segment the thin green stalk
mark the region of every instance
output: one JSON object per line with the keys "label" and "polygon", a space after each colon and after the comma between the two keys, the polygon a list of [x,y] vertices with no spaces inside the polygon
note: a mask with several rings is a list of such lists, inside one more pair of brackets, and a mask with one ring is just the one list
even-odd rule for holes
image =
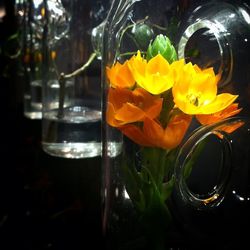
{"label": "thin green stalk", "polygon": [[94,51],[90,56],[88,60],[83,66],[69,74],[65,74],[64,72],[61,73],[59,79],[59,101],[58,118],[61,119],[64,117],[64,106],[66,86],[66,80],[74,77],[80,74],[89,67],[92,62],[93,62],[97,55]]}

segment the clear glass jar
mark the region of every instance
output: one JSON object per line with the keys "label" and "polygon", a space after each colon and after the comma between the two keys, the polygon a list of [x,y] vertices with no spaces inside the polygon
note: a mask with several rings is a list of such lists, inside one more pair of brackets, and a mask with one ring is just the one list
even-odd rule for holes
{"label": "clear glass jar", "polygon": [[[209,166],[219,160],[229,162],[233,154],[238,154],[237,143],[225,143],[224,158],[219,155],[218,139],[244,137],[248,132],[248,118],[242,118],[236,122],[229,122],[225,118],[239,116],[249,117],[248,83],[250,79],[247,69],[247,56],[249,52],[249,7],[246,1],[218,1],[114,0],[104,26],[102,63],[103,101],[103,215],[103,230],[108,249],[185,249],[202,245],[205,249],[214,247],[213,237],[216,237],[217,246],[224,247],[226,234],[218,234],[218,230],[206,231],[204,225],[200,232],[197,222],[192,224],[192,218],[196,218],[202,224],[209,220],[210,212],[216,214],[218,206],[228,199],[223,199],[227,194],[227,182],[231,172],[227,164],[223,165],[226,169],[209,172]],[[217,140],[199,144],[200,138],[191,135],[197,131],[198,135],[214,134]],[[208,176],[206,182],[196,182],[201,178],[206,178],[194,167],[201,164]],[[200,216],[201,207],[195,203],[198,199],[209,210]],[[111,153],[110,146],[115,144],[121,146],[115,155]],[[209,164],[202,164],[200,158],[208,162],[206,151],[211,153]],[[250,143],[246,140],[244,153],[246,157]],[[230,205],[223,205],[223,212],[230,212]],[[217,226],[216,221],[218,214],[213,218],[212,228]],[[192,214],[184,208],[192,205]],[[190,200],[193,191],[197,199]],[[191,142],[196,146],[187,149]],[[225,149],[235,146],[232,152]],[[247,189],[249,180],[243,182]],[[182,179],[188,184],[180,185]],[[237,244],[232,237],[230,242]],[[244,163],[247,168],[248,159]]]}
{"label": "clear glass jar", "polygon": [[23,101],[24,105],[23,108],[25,117],[31,119],[42,119],[42,52],[42,30],[43,26],[41,21],[42,17],[39,7],[42,3],[42,0],[39,1],[27,0],[25,1],[17,1],[15,5],[19,23],[20,27],[21,56],[22,68],[24,77],[23,82],[23,87],[24,91],[23,96]]}
{"label": "clear glass jar", "polygon": [[55,156],[69,158],[85,158],[99,156],[101,153],[101,84],[100,76],[101,72],[100,61],[92,45],[91,38],[92,29],[101,23],[106,16],[107,6],[108,1],[103,2],[98,1],[94,3],[90,1],[62,1],[48,0],[43,2],[45,3],[45,10],[44,15],[45,23],[43,35],[43,56],[44,60],[43,97],[42,141],[43,150],[49,154]]}
{"label": "clear glass jar", "polygon": [[[209,242],[211,237],[220,239],[217,244],[227,249],[236,249],[242,244],[246,244],[248,241],[247,231],[245,229],[250,219],[249,209],[250,207],[250,192],[249,187],[250,179],[247,173],[249,172],[249,131],[250,122],[249,117],[233,117],[212,125],[203,127],[198,130],[186,141],[178,155],[174,175],[176,178],[176,188],[171,200],[175,205],[174,216],[181,226],[186,232],[186,239],[194,245],[194,242],[203,240],[208,242],[206,247],[215,248],[214,242]],[[190,166],[189,164],[193,157],[197,160]],[[203,151],[197,154],[202,147]]]}

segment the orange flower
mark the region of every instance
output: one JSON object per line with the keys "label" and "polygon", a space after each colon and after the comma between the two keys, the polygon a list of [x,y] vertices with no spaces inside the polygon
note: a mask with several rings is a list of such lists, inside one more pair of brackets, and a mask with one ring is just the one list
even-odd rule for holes
{"label": "orange flower", "polygon": [[123,64],[121,64],[118,62],[110,68],[108,66],[106,69],[107,76],[109,80],[112,87],[117,88],[117,87],[122,88],[131,88],[134,86],[135,82],[135,81],[129,69],[128,65],[128,61],[127,61]]}
{"label": "orange flower", "polygon": [[107,121],[109,125],[116,127],[129,123],[135,122],[142,121],[147,117],[152,119],[156,118],[159,114],[162,108],[162,98],[155,96],[153,96],[141,88],[138,88],[133,91],[127,89],[117,88],[116,89],[110,88],[109,91],[108,98],[107,117]]}
{"label": "orange flower", "polygon": [[135,125],[130,124],[120,128],[121,132],[138,144],[145,146],[157,147],[165,149],[172,149],[178,146],[181,142],[190,124],[191,120],[191,116],[183,114],[177,115],[171,119],[169,123],[164,130],[161,125],[154,120],[145,117],[144,124],[142,130]]}
{"label": "orange flower", "polygon": [[222,125],[219,129],[227,133],[232,133],[239,128],[245,124],[243,121],[239,121],[231,125]]}
{"label": "orange flower", "polygon": [[214,133],[216,135],[221,139],[225,138],[224,137],[224,134],[219,132],[221,131],[225,132],[229,134],[232,133],[239,128],[245,124],[245,122],[241,121],[236,121],[235,123],[228,125],[222,125],[218,127]]}
{"label": "orange flower", "polygon": [[196,115],[197,120],[203,125],[206,125],[214,123],[226,118],[233,116],[239,113],[242,109],[243,108],[238,109],[238,103],[234,103],[232,104],[223,110],[215,113],[214,114],[206,115]]}

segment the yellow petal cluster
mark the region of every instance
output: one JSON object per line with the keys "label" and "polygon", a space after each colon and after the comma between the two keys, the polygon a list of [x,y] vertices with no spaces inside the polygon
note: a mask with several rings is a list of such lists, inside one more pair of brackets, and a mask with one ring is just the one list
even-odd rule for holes
{"label": "yellow petal cluster", "polygon": [[[118,62],[106,70],[110,85],[108,97],[107,116],[107,121],[111,126],[116,127],[132,140],[139,144],[144,146],[159,147],[166,149],[171,149],[178,146],[185,134],[193,117],[196,116],[196,119],[202,124],[211,124],[227,117],[233,116],[241,111],[234,102],[238,96],[227,93],[218,94],[217,86],[219,77],[214,72],[213,68],[203,69],[191,63],[187,63],[182,59],[169,64],[167,60],[160,54],[159,54],[147,61],[142,56],[139,50],[136,55],[132,56],[129,60],[122,64]],[[163,121],[163,115],[168,115],[170,119],[166,125]],[[162,107],[168,103],[170,106],[169,111],[167,106]],[[163,94],[167,91],[173,94]],[[165,98],[171,98],[171,100],[165,100]]]}

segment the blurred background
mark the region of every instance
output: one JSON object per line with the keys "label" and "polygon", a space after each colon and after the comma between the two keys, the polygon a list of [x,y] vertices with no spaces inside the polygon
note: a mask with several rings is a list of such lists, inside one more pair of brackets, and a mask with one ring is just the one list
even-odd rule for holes
{"label": "blurred background", "polygon": [[[23,99],[22,64],[18,55],[19,45],[18,39],[13,38],[20,28],[15,11],[15,0],[0,0],[0,70],[1,134],[0,198],[0,249],[5,250],[9,249],[30,250],[54,249],[67,250],[88,249],[97,247],[101,242],[100,184],[101,176],[101,161],[99,156],[87,159],[68,159],[50,156],[41,150],[41,120],[33,120],[26,118],[23,114]],[[96,70],[91,75],[98,75],[100,71]],[[89,12],[82,14],[89,15]]]}

